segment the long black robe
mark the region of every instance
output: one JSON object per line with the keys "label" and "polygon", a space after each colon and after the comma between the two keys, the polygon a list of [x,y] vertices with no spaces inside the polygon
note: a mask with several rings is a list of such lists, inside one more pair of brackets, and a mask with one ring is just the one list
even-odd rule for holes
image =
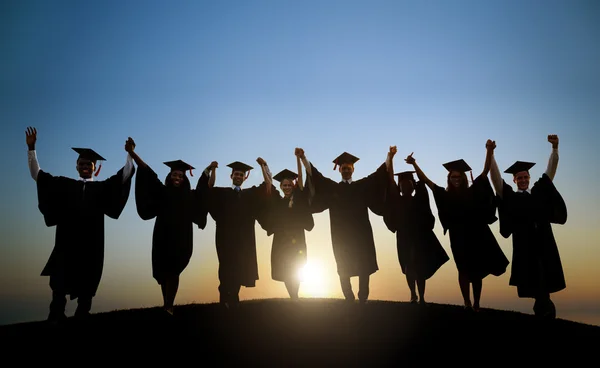
{"label": "long black robe", "polygon": [[444,229],[444,234],[449,231],[451,250],[458,270],[467,274],[470,279],[482,279],[489,275],[499,276],[505,273],[509,261],[500,247],[489,226],[497,220],[495,196],[487,176],[480,176],[476,178],[471,186],[462,194],[450,192],[439,186],[435,186],[433,192],[438,212],[438,216]]}
{"label": "long black robe", "polygon": [[529,195],[516,192],[507,183],[503,182],[503,197],[498,199],[499,207],[500,232],[503,237],[507,238],[512,235],[513,239],[513,251],[511,273],[509,284],[517,287],[518,296],[523,298],[528,297],[532,298],[559,291],[566,288],[566,284],[562,265],[557,245],[553,233],[551,224],[565,224],[567,219],[567,209],[564,200],[548,176],[545,174],[534,184]]}
{"label": "long black robe", "polygon": [[[131,177],[123,183],[123,167],[116,174],[103,181],[90,181],[86,182],[61,176],[55,176],[40,170],[37,177],[38,208],[44,217],[47,227],[56,226],[55,244],[48,261],[41,273],[42,276],[50,276],[50,284],[53,290],[63,292],[72,299],[95,296],[102,275],[104,256],[104,215],[117,220],[127,203],[131,186]],[[134,167],[131,176],[135,173]]]}
{"label": "long black robe", "polygon": [[337,182],[325,177],[312,165],[312,178],[315,190],[315,194],[311,204],[311,211],[316,214],[329,208],[330,227],[334,257],[336,261],[338,275],[342,277],[361,276],[372,274],[378,270],[378,266],[372,228],[369,218],[369,209],[376,215],[383,216],[385,208],[385,193],[387,182],[387,171],[384,163],[375,172],[364,178],[354,181],[350,184],[343,182]]}
{"label": "long black robe", "polygon": [[195,189],[190,189],[188,180],[178,188],[163,184],[158,178],[157,174],[149,167],[139,167],[136,177],[135,190],[136,208],[139,216],[144,220],[156,218],[153,231],[152,244],[152,275],[159,284],[163,284],[165,278],[180,275],[189,263],[193,252],[193,223],[201,229],[205,228],[207,220],[207,212],[200,202],[200,198]]}
{"label": "long black robe", "polygon": [[404,196],[399,194],[399,189],[395,182],[390,181],[390,191],[387,197],[387,207],[384,217],[384,222],[389,230],[396,233],[398,258],[403,274],[411,274],[420,279],[429,279],[444,264],[450,259],[448,255],[433,231],[435,219],[430,206],[429,196],[425,185],[420,181],[416,183],[414,196]]}
{"label": "long black robe", "polygon": [[286,282],[299,279],[299,271],[307,262],[307,248],[305,231],[311,231],[314,226],[314,219],[308,203],[308,189],[300,190],[296,187],[292,196],[293,206],[289,207],[290,199],[278,195],[269,201],[269,205],[267,209],[267,218],[263,228],[267,231],[267,235],[273,235],[271,255],[271,276],[273,280]]}
{"label": "long black robe", "polygon": [[215,237],[216,247],[219,263],[218,276],[221,283],[232,285],[237,284],[248,287],[255,287],[255,281],[259,279],[255,232],[255,224],[257,220],[262,227],[264,222],[266,197],[266,183],[246,189],[242,189],[238,194],[234,189],[227,187],[208,187],[208,177],[204,172],[198,181],[197,188],[201,193],[202,201],[216,224],[216,233]]}

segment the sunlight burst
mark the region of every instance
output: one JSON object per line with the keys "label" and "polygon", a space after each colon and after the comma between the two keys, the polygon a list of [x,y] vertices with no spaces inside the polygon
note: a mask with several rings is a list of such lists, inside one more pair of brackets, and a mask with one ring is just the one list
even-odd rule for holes
{"label": "sunlight burst", "polygon": [[314,297],[325,297],[328,293],[327,287],[324,279],[324,275],[323,268],[320,263],[308,261],[304,267],[299,270],[299,274],[301,282],[300,291],[303,295]]}

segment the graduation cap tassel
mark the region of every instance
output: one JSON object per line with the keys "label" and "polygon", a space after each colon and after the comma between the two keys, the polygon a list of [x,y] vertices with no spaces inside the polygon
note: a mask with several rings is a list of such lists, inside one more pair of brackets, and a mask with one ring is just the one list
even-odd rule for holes
{"label": "graduation cap tassel", "polygon": [[249,176],[250,172],[249,170],[245,177],[245,181]]}
{"label": "graduation cap tassel", "polygon": [[102,166],[102,164],[100,164],[99,163],[98,168],[94,175],[95,176],[97,177],[98,176]]}
{"label": "graduation cap tassel", "polygon": [[192,167],[189,168],[190,174],[190,176],[193,177],[192,169],[193,171]]}
{"label": "graduation cap tassel", "polygon": [[470,171],[471,183],[475,182],[474,181],[472,171]]}
{"label": "graduation cap tassel", "polygon": [[334,166],[333,170],[336,170],[337,168],[337,162]]}

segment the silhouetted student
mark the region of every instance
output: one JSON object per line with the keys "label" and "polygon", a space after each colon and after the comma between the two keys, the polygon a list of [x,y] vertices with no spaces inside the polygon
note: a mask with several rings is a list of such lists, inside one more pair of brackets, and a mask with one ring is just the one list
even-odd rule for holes
{"label": "silhouetted student", "polygon": [[[416,171],[407,171],[393,174],[399,178],[397,186],[391,175],[389,191],[387,198],[387,208],[384,217],[384,222],[389,230],[396,233],[398,258],[402,271],[406,278],[411,295],[410,302],[425,304],[425,296],[426,280],[435,274],[439,268],[449,260],[448,255],[433,231],[435,218],[430,207],[429,196],[425,184],[421,181],[416,182],[413,175]],[[417,295],[418,287],[419,298]]]}
{"label": "silhouetted student", "polygon": [[284,197],[276,195],[269,203],[265,228],[268,235],[273,234],[271,257],[271,275],[273,280],[284,282],[291,299],[298,299],[299,288],[301,281],[301,271],[307,261],[307,248],[305,231],[311,231],[314,226],[313,216],[308,204],[308,190],[305,190],[302,181],[302,168],[299,157],[297,155],[298,174],[286,169],[275,175],[274,179],[280,182],[280,188]]}
{"label": "silhouetted student", "polygon": [[[226,308],[239,307],[239,293],[241,286],[250,287],[255,287],[255,282],[259,279],[258,272],[255,233],[255,223],[257,219],[262,226],[266,197],[272,194],[270,183],[266,183],[246,189],[241,188],[253,167],[238,161],[230,163],[232,187],[215,187],[209,186],[209,180],[215,181],[216,170],[218,163],[214,160],[204,171],[196,186],[202,193],[203,202],[216,225],[216,247],[219,263],[218,275],[219,279],[220,304]],[[265,162],[258,157],[257,162],[265,164],[260,166],[263,171],[268,169]]]}
{"label": "silhouetted student", "polygon": [[333,250],[342,291],[346,300],[351,302],[356,299],[349,279],[354,276],[359,276],[359,287],[358,298],[361,303],[367,302],[369,292],[369,276],[378,270],[378,266],[372,228],[369,218],[369,210],[382,217],[385,205],[385,191],[387,184],[387,165],[391,159],[390,152],[386,161],[375,172],[364,178],[355,181],[351,178],[354,171],[354,164],[360,159],[350,154],[344,152],[334,160],[334,171],[338,166],[342,179],[339,183],[323,176],[312,163],[307,160],[303,150],[299,147],[299,153],[308,175],[314,184],[314,197],[311,203],[311,209],[314,214],[329,209],[330,227]]}
{"label": "silhouetted student", "polygon": [[114,175],[104,181],[97,181],[93,178],[99,174],[100,166],[96,169],[96,162],[105,159],[90,148],[73,148],[78,154],[76,169],[80,176],[79,180],[58,176],[54,176],[40,169],[35,149],[37,130],[29,126],[26,131],[26,142],[28,146],[28,163],[31,175],[37,184],[38,206],[47,226],[56,226],[55,244],[47,263],[42,271],[41,275],[50,277],[50,287],[52,291],[52,299],[48,321],[53,322],[61,322],[66,319],[65,310],[68,294],[71,300],[77,299],[76,318],[84,318],[90,315],[91,306],[102,276],[104,256],[104,215],[118,219],[127,202],[131,185],[131,178],[135,171],[131,157],[127,155],[126,164]]}
{"label": "silhouetted student", "polygon": [[[406,159],[407,163],[413,165],[420,180],[426,183],[433,192],[434,197],[438,211],[438,216],[445,232],[449,231],[451,250],[458,270],[459,284],[464,301],[464,305],[467,310],[479,311],[482,288],[482,280],[489,275],[500,276],[505,272],[509,262],[500,247],[489,226],[498,219],[495,215],[496,209],[493,190],[487,177],[492,153],[492,149],[486,145],[486,158],[483,171],[473,182],[470,187],[465,173],[472,170],[465,161],[461,159],[443,164],[448,171],[446,190],[435,184],[426,176],[417,164],[411,153]],[[473,288],[473,304],[470,297],[470,283]]]}
{"label": "silhouetted student", "polygon": [[189,169],[191,175],[194,167],[181,160],[164,162],[171,170],[162,183],[156,173],[139,156],[134,150],[136,145],[130,137],[126,145],[126,149],[138,166],[135,187],[136,208],[139,216],[144,220],[156,218],[153,231],[152,242],[152,275],[161,288],[163,300],[163,307],[168,314],[172,315],[175,300],[179,285],[180,275],[188,265],[193,252],[193,224],[197,225],[199,229],[204,229],[207,221],[207,213],[195,189],[191,189],[191,185],[186,173]]}
{"label": "silhouetted student", "polygon": [[518,186],[516,191],[502,179],[495,159],[492,157],[490,176],[499,200],[500,234],[506,238],[512,235],[513,251],[511,273],[509,285],[516,286],[519,298],[535,298],[533,310],[535,315],[553,319],[556,315],[555,307],[550,298],[550,294],[567,288],[559,252],[553,233],[551,224],[565,224],[567,219],[567,210],[565,202],[553,183],[559,159],[558,150],[559,138],[555,135],[548,135],[548,141],[553,145],[546,171],[530,189],[530,176],[529,171],[536,163],[517,161],[503,172],[513,174],[513,182]]}

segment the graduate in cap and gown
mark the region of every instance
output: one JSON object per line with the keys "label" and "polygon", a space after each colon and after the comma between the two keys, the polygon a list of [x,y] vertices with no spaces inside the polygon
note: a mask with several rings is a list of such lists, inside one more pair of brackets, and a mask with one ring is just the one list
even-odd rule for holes
{"label": "graduate in cap and gown", "polygon": [[267,209],[267,220],[264,227],[268,235],[273,235],[271,255],[271,276],[273,280],[284,282],[289,295],[291,299],[298,299],[299,288],[301,281],[301,272],[307,261],[307,248],[305,231],[311,231],[314,226],[313,215],[309,207],[309,190],[302,184],[302,165],[297,155],[298,173],[285,169],[276,174],[273,178],[279,182],[279,186],[283,195],[272,196]]}
{"label": "graduate in cap and gown", "polygon": [[[227,165],[231,170],[232,185],[228,187],[214,187],[218,162],[214,161],[203,171],[196,188],[201,192],[203,204],[215,222],[216,228],[215,240],[219,266],[218,272],[219,282],[220,304],[226,309],[239,307],[239,293],[241,286],[250,287],[255,287],[255,282],[259,279],[255,235],[255,226],[256,220],[263,227],[267,200],[276,190],[270,182],[265,181],[260,185],[242,190],[242,186],[253,168],[242,162],[236,161]],[[264,178],[268,178],[268,166],[260,156],[257,161],[261,167]]]}
{"label": "graduate in cap and gown", "polygon": [[429,195],[425,184],[421,181],[416,181],[414,177],[415,171],[404,171],[393,175],[398,177],[398,184],[390,174],[390,185],[387,198],[387,207],[384,217],[384,221],[388,229],[396,234],[398,259],[403,273],[406,279],[411,294],[410,303],[416,303],[425,304],[425,296],[426,280],[433,276],[437,270],[449,260],[448,255],[433,231],[435,218],[430,207]]}
{"label": "graduate in cap and gown", "polygon": [[359,285],[358,298],[360,303],[364,303],[368,300],[370,275],[378,271],[378,266],[372,228],[369,217],[369,210],[376,215],[383,216],[385,205],[385,195],[388,177],[387,168],[392,156],[391,149],[386,160],[377,170],[366,177],[353,181],[354,164],[360,159],[352,154],[344,152],[334,160],[334,170],[338,169],[341,175],[341,181],[335,181],[326,177],[306,158],[303,149],[299,148],[299,155],[305,167],[307,174],[314,186],[314,196],[310,204],[312,213],[318,213],[328,209],[329,213],[332,245],[341,287],[345,300],[351,302],[355,300],[355,295],[349,278],[359,276]]}
{"label": "graduate in cap and gown", "polygon": [[545,318],[554,319],[556,315],[555,307],[549,295],[567,288],[560,256],[552,228],[552,224],[565,224],[567,220],[567,208],[563,198],[553,183],[559,160],[558,151],[559,138],[555,135],[549,135],[548,140],[552,145],[552,150],[545,173],[530,188],[530,169],[536,164],[531,162],[517,161],[503,172],[513,175],[516,191],[503,180],[494,157],[492,156],[490,176],[498,198],[498,209],[501,235],[506,238],[512,235],[513,251],[511,273],[509,284],[516,287],[519,298],[531,298],[535,300],[533,308],[535,315]]}
{"label": "graduate in cap and gown", "polygon": [[161,181],[151,167],[146,164],[135,151],[135,142],[129,138],[126,148],[138,166],[136,177],[135,190],[136,208],[139,216],[144,220],[156,219],[154,225],[152,240],[152,275],[161,288],[164,309],[169,315],[173,315],[174,303],[179,287],[180,275],[188,265],[193,252],[193,234],[194,224],[200,229],[205,229],[207,218],[207,213],[196,190],[191,188],[190,182],[186,174],[188,170],[193,177],[193,166],[181,160],[169,161],[163,163],[171,169],[165,179]]}
{"label": "graduate in cap and gown", "polygon": [[[483,279],[489,275],[500,276],[505,273],[509,262],[499,245],[489,226],[497,221],[495,196],[487,175],[489,169],[492,152],[492,148],[486,144],[486,157],[483,171],[469,186],[466,171],[472,171],[470,167],[464,160],[460,159],[443,164],[447,171],[447,187],[443,188],[432,182],[419,167],[411,153],[405,161],[414,167],[419,179],[428,185],[432,191],[435,199],[439,218],[445,234],[449,233],[451,250],[458,271],[459,285],[464,301],[465,309],[471,311],[479,311]],[[471,302],[470,292],[471,284],[473,289],[473,302]]]}
{"label": "graduate in cap and gown", "polygon": [[78,155],[76,162],[79,180],[61,176],[54,176],[40,168],[35,148],[37,137],[37,129],[29,126],[26,131],[26,142],[28,146],[28,164],[32,178],[37,182],[38,206],[47,226],[56,226],[55,244],[48,261],[41,273],[42,276],[49,276],[52,296],[48,321],[55,323],[66,321],[65,308],[68,294],[71,300],[77,299],[77,308],[74,315],[78,318],[89,317],[93,298],[96,294],[102,276],[104,257],[104,231],[105,215],[117,220],[124,208],[128,199],[131,185],[131,178],[135,171],[132,159],[128,154],[124,166],[114,175],[105,180],[94,180],[100,171],[101,166],[96,163],[105,159],[90,148],[72,148]]}

